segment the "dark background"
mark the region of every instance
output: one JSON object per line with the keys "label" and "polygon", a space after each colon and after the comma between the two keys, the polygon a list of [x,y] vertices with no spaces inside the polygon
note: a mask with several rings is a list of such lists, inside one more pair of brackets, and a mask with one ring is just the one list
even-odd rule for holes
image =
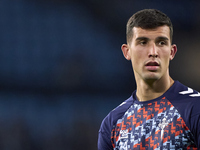
{"label": "dark background", "polygon": [[97,144],[98,130],[103,119],[110,111],[130,96],[135,89],[135,82],[130,62],[125,60],[120,48],[122,44],[126,42],[125,31],[126,22],[132,14],[139,10],[146,8],[155,8],[160,10],[167,14],[172,20],[174,27],[174,36],[173,43],[176,43],[178,47],[178,52],[175,58],[170,65],[170,72],[173,79],[178,80],[188,86],[200,91],[200,71],[199,67],[200,63],[200,52],[199,48],[200,44],[200,2],[196,0],[170,0],[166,1],[158,0],[74,0],[0,0],[0,93],[0,150],[92,150],[97,149]]}

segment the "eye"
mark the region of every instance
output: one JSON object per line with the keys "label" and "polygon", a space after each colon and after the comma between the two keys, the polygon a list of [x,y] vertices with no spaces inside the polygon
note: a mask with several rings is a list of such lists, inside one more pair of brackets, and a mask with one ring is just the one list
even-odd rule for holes
{"label": "eye", "polygon": [[159,41],[158,44],[160,46],[166,45],[167,44],[166,41]]}
{"label": "eye", "polygon": [[146,45],[147,43],[148,42],[143,40],[138,43],[141,45]]}

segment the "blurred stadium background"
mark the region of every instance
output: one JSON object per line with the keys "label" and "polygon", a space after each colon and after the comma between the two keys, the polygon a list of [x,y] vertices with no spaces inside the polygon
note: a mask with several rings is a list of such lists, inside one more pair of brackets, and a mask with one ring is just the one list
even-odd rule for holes
{"label": "blurred stadium background", "polygon": [[199,48],[200,44],[200,14],[200,1],[194,0],[170,0],[166,1],[158,0],[103,0],[99,1],[93,0],[0,0],[0,100],[0,150],[7,150],[92,150],[97,149],[97,144],[98,130],[103,119],[107,114],[110,111],[131,95],[135,88],[135,83],[130,62],[126,61],[123,57],[120,47],[126,41],[125,32],[126,22],[131,15],[137,11],[146,8],[156,8],[166,13],[172,20],[174,27],[174,36],[173,43],[176,43],[178,47],[178,52],[170,67],[171,76],[175,79],[199,91],[200,91],[200,71],[199,67],[200,63],[200,52]]}

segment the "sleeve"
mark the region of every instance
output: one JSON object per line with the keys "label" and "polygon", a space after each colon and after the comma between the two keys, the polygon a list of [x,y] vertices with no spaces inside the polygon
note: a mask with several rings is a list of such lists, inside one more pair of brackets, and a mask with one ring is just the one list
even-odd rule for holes
{"label": "sleeve", "polygon": [[113,150],[111,143],[110,137],[108,137],[108,135],[106,133],[99,131],[98,142],[98,150]]}
{"label": "sleeve", "polygon": [[200,114],[197,114],[191,117],[192,126],[191,124],[191,131],[194,137],[194,140],[196,145],[199,150],[200,148]]}
{"label": "sleeve", "polygon": [[117,120],[123,116],[125,111],[130,107],[133,102],[133,100],[132,95],[130,98],[125,101],[113,110],[106,116],[102,122],[99,132],[98,139],[98,150],[113,150],[113,144],[111,138],[111,133],[114,125],[116,124]]}
{"label": "sleeve", "polygon": [[108,115],[103,121],[100,128],[98,138],[98,150],[113,150],[112,144],[111,141],[111,126],[108,124],[110,124],[108,120],[109,120],[108,117]]}

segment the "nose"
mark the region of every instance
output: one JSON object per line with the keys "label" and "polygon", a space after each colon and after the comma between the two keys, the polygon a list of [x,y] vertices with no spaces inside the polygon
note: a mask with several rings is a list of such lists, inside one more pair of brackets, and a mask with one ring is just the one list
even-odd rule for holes
{"label": "nose", "polygon": [[157,58],[158,56],[158,51],[155,43],[153,43],[150,47],[148,56],[150,57]]}

